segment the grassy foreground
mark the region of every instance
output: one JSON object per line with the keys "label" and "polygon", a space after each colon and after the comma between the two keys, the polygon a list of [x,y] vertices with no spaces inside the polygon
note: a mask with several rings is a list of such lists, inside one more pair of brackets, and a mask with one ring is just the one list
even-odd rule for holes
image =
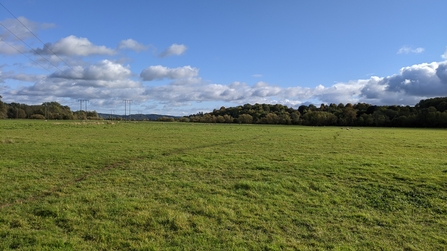
{"label": "grassy foreground", "polygon": [[28,121],[0,120],[0,250],[290,250],[447,250],[447,130],[373,128],[349,129],[336,127],[310,127],[288,126],[168,123],[132,123]]}

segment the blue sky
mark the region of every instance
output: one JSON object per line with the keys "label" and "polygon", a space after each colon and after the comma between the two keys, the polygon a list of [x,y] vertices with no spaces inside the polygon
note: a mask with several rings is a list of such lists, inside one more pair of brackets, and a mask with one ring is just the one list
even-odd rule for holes
{"label": "blue sky", "polygon": [[2,0],[0,8],[0,94],[5,102],[36,104],[49,101],[56,101],[75,110],[79,109],[79,99],[89,100],[88,109],[106,113],[125,114],[123,100],[132,100],[132,112],[185,115],[249,103],[277,103],[297,108],[301,104],[364,102],[379,105],[414,105],[422,99],[447,95],[447,0],[386,0],[364,1],[352,0],[326,1],[204,0],[98,1]]}

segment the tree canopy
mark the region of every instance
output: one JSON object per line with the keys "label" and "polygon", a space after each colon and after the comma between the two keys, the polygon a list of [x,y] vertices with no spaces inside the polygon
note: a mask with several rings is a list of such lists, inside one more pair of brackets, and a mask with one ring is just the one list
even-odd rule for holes
{"label": "tree canopy", "polygon": [[312,104],[308,105],[301,105],[296,109],[279,104],[247,104],[239,106],[226,108],[222,106],[219,110],[216,109],[209,113],[200,113],[191,115],[182,121],[214,123],[245,123],[268,124],[287,124],[317,126],[375,126],[408,127],[447,127],[447,97],[438,97],[419,101],[414,107],[393,105],[389,106],[378,106],[364,103],[350,104],[352,103],[342,104],[322,104],[318,107]]}
{"label": "tree canopy", "polygon": [[57,102],[46,102],[39,105],[30,105],[12,102],[13,103],[5,103],[1,101],[1,95],[0,98],[0,119],[53,119],[64,120],[79,119],[98,118],[96,111],[91,111],[87,112],[83,111],[72,112],[70,107],[61,105]]}

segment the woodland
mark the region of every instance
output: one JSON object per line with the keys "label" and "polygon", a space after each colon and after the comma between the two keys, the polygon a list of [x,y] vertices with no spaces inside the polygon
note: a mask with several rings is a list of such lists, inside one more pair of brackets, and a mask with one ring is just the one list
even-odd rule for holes
{"label": "woodland", "polygon": [[235,107],[228,108],[222,107],[218,110],[216,109],[209,113],[199,113],[179,120],[183,121],[213,123],[277,124],[285,124],[315,126],[362,126],[385,127],[447,127],[447,97],[441,97],[422,100],[414,106],[400,106],[396,105],[388,106],[378,106],[364,103],[350,104],[322,104],[318,107],[312,104],[308,105],[302,105],[295,109],[279,104],[247,104]]}

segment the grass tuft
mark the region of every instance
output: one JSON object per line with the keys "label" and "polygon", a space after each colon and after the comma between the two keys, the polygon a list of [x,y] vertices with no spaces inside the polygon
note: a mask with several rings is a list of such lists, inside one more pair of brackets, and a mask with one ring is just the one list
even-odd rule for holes
{"label": "grass tuft", "polygon": [[13,139],[8,138],[6,139],[2,139],[0,142],[0,143],[5,144],[14,144],[15,142],[15,140]]}

